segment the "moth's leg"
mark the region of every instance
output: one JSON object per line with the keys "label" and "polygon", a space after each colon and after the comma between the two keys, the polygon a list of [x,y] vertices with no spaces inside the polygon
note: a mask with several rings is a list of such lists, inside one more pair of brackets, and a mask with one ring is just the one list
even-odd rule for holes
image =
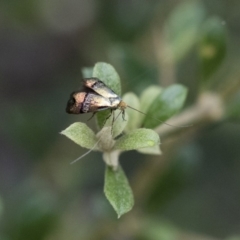
{"label": "moth's leg", "polygon": [[[125,112],[124,113],[124,109],[122,112],[121,110],[115,118],[115,114],[114,116],[115,112],[113,110],[113,115],[112,128],[112,132],[113,130],[113,125],[116,120],[117,120],[121,113],[123,116]],[[122,119],[125,121],[126,121],[124,118]]]}
{"label": "moth's leg", "polygon": [[114,120],[115,122],[117,120],[120,115],[121,113],[122,115],[122,111],[121,110]]}
{"label": "moth's leg", "polygon": [[88,121],[92,119],[96,113],[97,112],[93,112],[92,116],[86,121]]}
{"label": "moth's leg", "polygon": [[112,109],[110,110],[111,112],[110,113],[106,118],[104,122],[102,127],[104,127],[104,126],[109,118],[112,116]]}
{"label": "moth's leg", "polygon": [[122,110],[122,118],[125,122],[126,121],[125,116],[125,110]]}
{"label": "moth's leg", "polygon": [[113,137],[113,126],[115,119],[115,113],[112,109],[113,118],[112,120],[111,133]]}
{"label": "moth's leg", "polygon": [[112,116],[113,110],[111,108],[109,116],[107,117],[104,124],[105,124],[108,119]]}
{"label": "moth's leg", "polygon": [[112,123],[112,128],[115,120],[115,111],[112,111],[113,116]]}

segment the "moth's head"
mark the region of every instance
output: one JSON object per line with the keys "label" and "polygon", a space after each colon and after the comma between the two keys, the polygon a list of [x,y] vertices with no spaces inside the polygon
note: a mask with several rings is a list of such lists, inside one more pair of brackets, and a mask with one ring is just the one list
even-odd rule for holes
{"label": "moth's head", "polygon": [[70,96],[70,98],[67,103],[66,112],[70,114],[78,114],[82,113],[81,111],[82,105],[83,105],[86,94],[86,92],[73,92]]}

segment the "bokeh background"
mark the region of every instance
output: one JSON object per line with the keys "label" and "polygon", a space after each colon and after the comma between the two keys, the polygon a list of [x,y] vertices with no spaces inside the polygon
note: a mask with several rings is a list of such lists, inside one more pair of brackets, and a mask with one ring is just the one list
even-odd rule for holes
{"label": "bokeh background", "polygon": [[[103,239],[124,240],[137,239],[141,240],[240,239],[240,127],[239,123],[240,109],[240,47],[240,1],[234,0],[169,0],[30,0],[0,0],[0,93],[1,113],[0,136],[1,145],[0,156],[0,240],[54,240]],[[134,151],[122,154],[120,160],[132,186],[135,197],[135,205],[132,211],[118,219],[115,213],[103,194],[104,172],[105,167],[100,153],[93,152],[74,165],[68,164],[86,151],[58,133],[75,121],[86,121],[90,116],[73,116],[65,113],[65,107],[70,93],[80,87],[83,67],[90,67],[100,60],[113,65],[121,76],[123,92],[132,91],[139,95],[145,88],[153,84],[165,86],[175,83],[185,84],[189,90],[186,108],[192,108],[204,92],[216,93],[223,101],[223,117],[216,119],[200,120],[191,127],[162,137],[163,156],[142,155]],[[95,129],[94,119],[87,123]]]}

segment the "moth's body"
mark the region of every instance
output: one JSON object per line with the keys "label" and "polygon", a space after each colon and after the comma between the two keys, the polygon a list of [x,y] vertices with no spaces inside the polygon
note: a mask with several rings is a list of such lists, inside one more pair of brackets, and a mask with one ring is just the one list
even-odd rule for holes
{"label": "moth's body", "polygon": [[79,114],[91,112],[96,113],[94,112],[105,110],[107,109],[114,110],[118,109],[121,110],[123,114],[127,106],[127,104],[112,90],[106,86],[103,82],[96,78],[86,78],[83,80],[84,86],[82,90],[73,92],[70,96],[67,106],[66,111],[71,114]]}

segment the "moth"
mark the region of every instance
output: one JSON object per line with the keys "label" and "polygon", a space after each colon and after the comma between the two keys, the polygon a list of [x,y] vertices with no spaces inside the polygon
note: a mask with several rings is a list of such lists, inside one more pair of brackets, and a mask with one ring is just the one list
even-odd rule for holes
{"label": "moth", "polygon": [[117,109],[121,111],[124,120],[125,109],[129,106],[123,101],[121,97],[117,95],[114,91],[107,86],[100,80],[97,78],[83,78],[83,89],[79,91],[76,91],[71,94],[66,108],[66,112],[70,114],[80,114],[92,112],[94,116],[94,114],[99,111],[110,109],[111,112]]}
{"label": "moth", "polygon": [[[82,90],[76,91],[70,94],[70,98],[67,103],[66,112],[70,114],[80,114],[93,112],[93,117],[95,113],[100,111],[107,110],[107,109],[111,110],[112,115],[113,111],[119,109],[121,114],[124,120],[125,110],[127,107],[138,112],[146,116],[147,114],[141,111],[130,106],[122,100],[123,99],[119,96],[111,89],[107,86],[100,80],[92,77],[93,78],[83,78],[83,86]],[[169,126],[182,128],[189,127],[189,125],[185,126],[174,126],[155,118],[154,119]],[[114,117],[113,120],[114,123]]]}

